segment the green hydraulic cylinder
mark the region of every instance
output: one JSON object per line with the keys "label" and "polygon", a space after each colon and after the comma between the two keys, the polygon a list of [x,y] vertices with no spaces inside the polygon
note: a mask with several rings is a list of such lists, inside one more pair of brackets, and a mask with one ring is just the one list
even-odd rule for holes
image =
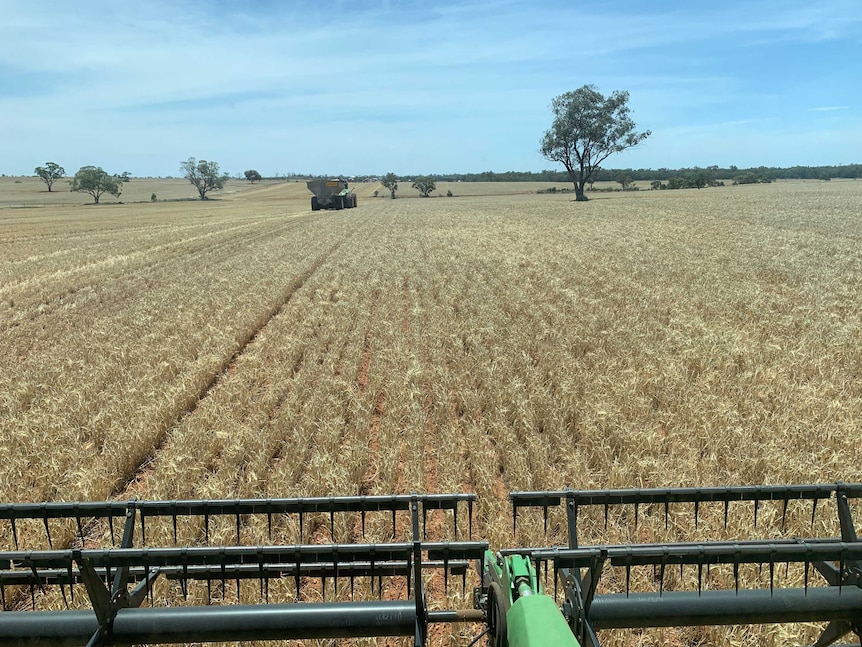
{"label": "green hydraulic cylinder", "polygon": [[541,582],[530,559],[523,556],[513,555],[497,560],[491,551],[487,551],[485,559],[485,564],[494,580],[500,584],[505,597],[506,639],[507,647],[580,647],[567,622],[553,598],[544,594]]}
{"label": "green hydraulic cylinder", "polygon": [[507,634],[509,647],[580,647],[565,619],[552,598],[544,594],[520,596],[507,613]]}

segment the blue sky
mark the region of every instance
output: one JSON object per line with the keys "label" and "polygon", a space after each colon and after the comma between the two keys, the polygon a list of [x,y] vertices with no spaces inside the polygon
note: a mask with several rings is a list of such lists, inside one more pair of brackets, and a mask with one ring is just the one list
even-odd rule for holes
{"label": "blue sky", "polygon": [[136,175],[179,175],[179,162],[191,156],[216,161],[232,175],[253,167],[265,175],[293,172],[340,174],[476,172],[557,168],[538,154],[540,138],[551,122],[550,103],[553,96],[593,83],[604,93],[628,89],[633,119],[653,134],[641,147],[609,158],[607,167],[757,166],[823,165],[862,162],[862,13],[861,0],[725,0],[719,3],[550,0],[544,3],[520,0],[280,2],[274,0],[103,2],[43,2],[0,0],[0,174],[27,174],[46,161],[57,161],[71,173],[87,163]]}

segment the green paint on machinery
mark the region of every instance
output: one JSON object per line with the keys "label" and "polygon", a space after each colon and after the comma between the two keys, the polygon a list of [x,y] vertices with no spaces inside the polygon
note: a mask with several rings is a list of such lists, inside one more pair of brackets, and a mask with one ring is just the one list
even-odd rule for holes
{"label": "green paint on machinery", "polygon": [[[403,636],[419,647],[429,644],[429,625],[467,622],[490,647],[600,647],[599,634],[608,629],[791,623],[822,623],[815,647],[834,645],[845,636],[862,634],[862,542],[858,538],[851,508],[862,498],[862,483],[512,492],[512,547],[491,551],[487,542],[473,539],[475,493],[215,500],[0,503],[0,645],[107,645],[338,639]],[[602,519],[639,536],[639,523],[681,532],[690,523],[698,542],[582,544],[578,530],[602,528]],[[549,526],[567,536],[567,545],[526,546],[517,528],[547,539]],[[244,545],[247,525],[265,531],[270,543]],[[350,528],[347,543],[312,543],[328,525],[328,538]],[[367,523],[392,541],[363,544]],[[468,577],[472,579],[472,609],[453,601],[466,598]],[[42,601],[62,599],[66,608],[43,608]],[[728,528],[742,529],[753,536],[727,538]],[[813,536],[795,536],[808,519]],[[722,539],[703,539],[704,532],[722,530]],[[428,540],[427,527],[450,541]],[[450,586],[460,579],[461,597],[450,594]],[[785,531],[785,521],[793,517],[794,536]],[[736,523],[740,511],[755,523]]]}
{"label": "green paint on machinery", "polygon": [[552,597],[544,594],[543,587],[529,558],[520,555],[496,556],[490,550],[485,553],[483,564],[483,587],[486,593],[479,605],[484,606],[487,620],[490,646],[498,647],[580,647],[566,620]]}

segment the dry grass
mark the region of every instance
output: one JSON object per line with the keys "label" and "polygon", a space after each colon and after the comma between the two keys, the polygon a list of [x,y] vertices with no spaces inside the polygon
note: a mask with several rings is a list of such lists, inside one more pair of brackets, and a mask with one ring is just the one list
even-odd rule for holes
{"label": "dry grass", "polygon": [[[550,536],[523,520],[514,539],[507,496],[510,490],[862,480],[856,461],[862,437],[862,183],[798,183],[690,191],[605,194],[576,206],[570,196],[502,195],[481,198],[416,200],[363,199],[356,210],[310,214],[304,185],[263,186],[217,202],[0,210],[0,455],[0,500],[284,496],[431,491],[476,491],[481,499],[475,531],[496,547],[561,541],[553,522]],[[616,638],[607,644],[771,643],[784,634],[765,628],[755,631],[680,630]],[[591,539],[624,537],[625,522],[604,528],[598,519],[587,530]],[[788,525],[789,534],[812,534],[800,512]],[[336,540],[350,539],[356,531],[348,519],[336,529]],[[295,542],[297,529],[287,527],[280,538]],[[262,530],[250,527],[244,540],[257,541]],[[682,522],[672,536],[694,536]],[[196,542],[200,530],[190,527],[184,541]],[[658,524],[645,523],[641,533],[659,533]],[[369,196],[375,187],[362,184],[359,196]],[[748,521],[727,532],[748,533]],[[385,535],[382,523],[368,538]]]}

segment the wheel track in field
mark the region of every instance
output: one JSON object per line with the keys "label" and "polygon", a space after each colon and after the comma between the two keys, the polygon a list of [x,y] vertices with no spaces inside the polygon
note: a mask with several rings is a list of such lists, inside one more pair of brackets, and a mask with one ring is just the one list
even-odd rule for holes
{"label": "wheel track in field", "polygon": [[[119,477],[118,483],[108,498],[126,500],[138,494],[131,489],[145,489],[145,485],[137,488],[136,484],[146,484],[146,474],[154,468],[157,457],[169,442],[173,431],[187,416],[192,415],[198,407],[217,387],[225,376],[232,372],[240,358],[265,330],[272,320],[280,314],[290,302],[293,297],[329,258],[333,256],[342,243],[337,242],[312,262],[310,266],[292,281],[279,300],[266,314],[263,322],[247,335],[236,351],[223,361],[220,369],[209,379],[201,390],[173,418],[173,423],[159,433],[158,442],[154,449],[142,457],[138,466],[131,474]],[[99,546],[105,534],[103,520],[93,519],[81,527],[80,531],[54,547],[82,548]],[[9,591],[5,598],[4,610],[19,610],[30,606],[30,593],[23,588]],[[35,595],[33,608],[40,608],[45,593]],[[302,355],[291,371],[296,372],[300,369],[303,357]]]}
{"label": "wheel track in field", "polygon": [[158,433],[153,449],[136,457],[137,468],[129,474],[120,475],[109,497],[119,499],[129,498],[131,489],[138,489],[135,485],[146,481],[146,474],[152,470],[157,457],[167,444],[173,432],[188,416],[193,415],[201,404],[235,368],[241,358],[275,318],[287,307],[293,297],[319,269],[338,249],[342,243],[337,242],[312,262],[308,268],[292,280],[280,298],[265,314],[261,322],[246,334],[234,352],[223,360],[219,368],[205,383],[198,393],[191,394],[172,417],[173,422]]}
{"label": "wheel track in field", "polygon": [[[116,254],[98,261],[89,261],[74,267],[34,276],[26,281],[4,286],[6,290],[25,284],[31,289],[37,285],[81,275],[82,279],[52,290],[54,295],[41,297],[40,305],[47,306],[67,295],[89,287],[97,288],[113,280],[130,277],[130,266],[134,268],[134,275],[151,274],[154,270],[180,259],[188,264],[195,257],[210,258],[214,256],[225,259],[258,242],[270,239],[275,233],[271,230],[251,229],[261,223],[252,224],[214,231],[166,243],[162,242],[126,254]],[[100,269],[100,281],[95,281],[85,273],[95,269]],[[295,226],[296,220],[280,226],[279,234]],[[246,231],[242,237],[228,236],[241,229]],[[159,251],[165,253],[156,256]]]}

